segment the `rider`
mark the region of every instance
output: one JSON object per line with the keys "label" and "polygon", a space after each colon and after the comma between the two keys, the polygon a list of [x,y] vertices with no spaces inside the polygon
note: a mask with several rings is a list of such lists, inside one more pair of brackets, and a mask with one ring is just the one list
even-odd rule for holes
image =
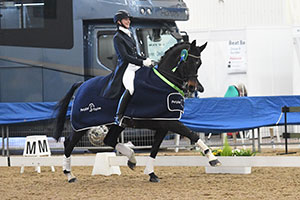
{"label": "rider", "polygon": [[117,26],[117,31],[113,38],[114,46],[118,60],[117,66],[115,72],[121,74],[118,77],[122,78],[122,82],[125,90],[119,101],[118,107],[116,115],[116,120],[119,125],[128,104],[134,92],[134,84],[135,72],[142,66],[149,67],[152,63],[150,59],[141,56],[137,53],[135,41],[131,33],[130,28],[131,18],[129,13],[125,10],[119,10],[114,17],[114,22]]}

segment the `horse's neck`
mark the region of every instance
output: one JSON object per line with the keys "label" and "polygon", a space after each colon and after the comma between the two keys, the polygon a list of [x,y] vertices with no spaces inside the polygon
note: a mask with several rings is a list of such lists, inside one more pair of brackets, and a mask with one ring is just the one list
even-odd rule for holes
{"label": "horse's neck", "polygon": [[159,65],[159,70],[166,72],[172,72],[172,69],[177,66],[177,65],[179,61],[179,59],[176,59],[177,55],[175,57],[175,55],[172,57],[170,56],[164,61]]}

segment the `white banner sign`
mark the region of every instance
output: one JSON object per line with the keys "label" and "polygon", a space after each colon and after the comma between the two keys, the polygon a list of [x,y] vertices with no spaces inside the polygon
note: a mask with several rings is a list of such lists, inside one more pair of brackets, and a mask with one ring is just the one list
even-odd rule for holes
{"label": "white banner sign", "polygon": [[244,40],[229,40],[228,45],[228,66],[227,64],[229,74],[238,73],[246,73],[247,71],[246,52],[246,41]]}

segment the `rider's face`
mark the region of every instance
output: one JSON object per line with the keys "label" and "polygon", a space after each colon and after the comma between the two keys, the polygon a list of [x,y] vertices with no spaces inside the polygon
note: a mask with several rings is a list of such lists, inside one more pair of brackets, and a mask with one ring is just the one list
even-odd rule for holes
{"label": "rider's face", "polygon": [[131,22],[129,18],[125,18],[121,20],[121,22],[125,27],[125,28],[129,29],[130,28],[130,24]]}

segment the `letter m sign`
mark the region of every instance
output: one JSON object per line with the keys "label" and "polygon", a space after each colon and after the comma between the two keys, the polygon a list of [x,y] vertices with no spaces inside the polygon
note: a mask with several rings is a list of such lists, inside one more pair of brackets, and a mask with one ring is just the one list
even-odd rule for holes
{"label": "letter m sign", "polygon": [[23,154],[25,156],[50,156],[51,154],[47,138],[46,136],[27,136],[26,139],[25,146]]}
{"label": "letter m sign", "polygon": [[29,141],[28,140],[26,146],[27,146],[26,150],[26,154],[28,155],[32,155],[36,154],[36,143],[34,140],[32,143]]}

